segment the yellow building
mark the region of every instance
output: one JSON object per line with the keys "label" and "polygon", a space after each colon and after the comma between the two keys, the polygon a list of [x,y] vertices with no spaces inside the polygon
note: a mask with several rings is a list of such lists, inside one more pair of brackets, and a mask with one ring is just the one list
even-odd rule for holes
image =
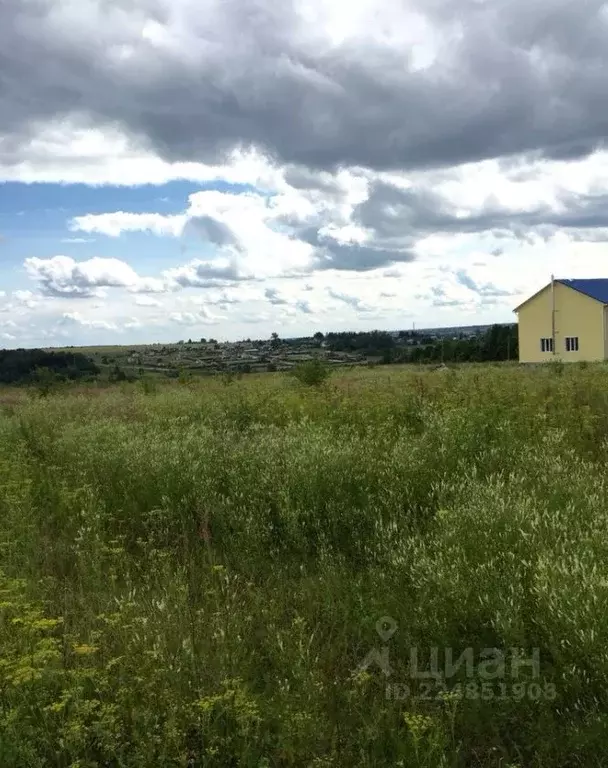
{"label": "yellow building", "polygon": [[513,310],[518,314],[519,362],[530,363],[547,362],[552,360],[569,361],[595,361],[608,359],[608,279],[556,279]]}

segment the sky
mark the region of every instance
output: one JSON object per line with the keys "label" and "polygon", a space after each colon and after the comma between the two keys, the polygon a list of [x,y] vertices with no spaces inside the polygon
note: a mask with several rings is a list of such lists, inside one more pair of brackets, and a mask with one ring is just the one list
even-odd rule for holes
{"label": "sky", "polygon": [[608,277],[608,102],[605,93],[608,64],[608,5],[589,0],[295,0],[2,0],[0,7],[0,347],[153,343],[212,337],[221,340],[309,335],[318,331],[396,329],[515,321],[514,307],[555,277]]}

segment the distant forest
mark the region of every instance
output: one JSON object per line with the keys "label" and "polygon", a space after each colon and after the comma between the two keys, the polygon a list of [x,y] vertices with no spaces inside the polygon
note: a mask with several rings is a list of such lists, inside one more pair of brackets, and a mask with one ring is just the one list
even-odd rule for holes
{"label": "distant forest", "polygon": [[38,382],[42,378],[52,376],[58,380],[75,380],[97,376],[101,371],[91,359],[80,353],[74,352],[52,352],[39,349],[17,349],[15,350],[0,350],[0,382],[5,384],[30,383]]}

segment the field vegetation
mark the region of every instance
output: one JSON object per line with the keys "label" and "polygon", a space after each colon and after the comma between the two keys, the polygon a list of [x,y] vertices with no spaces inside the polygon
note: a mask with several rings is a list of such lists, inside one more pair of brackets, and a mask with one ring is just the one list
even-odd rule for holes
{"label": "field vegetation", "polygon": [[[280,374],[130,382],[0,390],[0,765],[4,767],[145,768],[151,766],[348,768],[357,766],[547,768],[605,765],[608,744],[608,369],[602,366],[470,365],[440,370],[393,366],[297,377]],[[490,647],[504,654],[507,666],[491,673],[481,654]],[[450,667],[469,648],[476,663]],[[536,664],[515,664],[519,653]]]}

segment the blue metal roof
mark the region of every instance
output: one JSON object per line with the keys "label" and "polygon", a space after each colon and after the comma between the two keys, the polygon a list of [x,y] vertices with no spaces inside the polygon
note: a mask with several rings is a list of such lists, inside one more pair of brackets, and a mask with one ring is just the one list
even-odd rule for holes
{"label": "blue metal roof", "polygon": [[560,283],[589,296],[594,299],[604,304],[608,304],[608,278],[600,278],[596,279],[565,279],[555,280]]}

